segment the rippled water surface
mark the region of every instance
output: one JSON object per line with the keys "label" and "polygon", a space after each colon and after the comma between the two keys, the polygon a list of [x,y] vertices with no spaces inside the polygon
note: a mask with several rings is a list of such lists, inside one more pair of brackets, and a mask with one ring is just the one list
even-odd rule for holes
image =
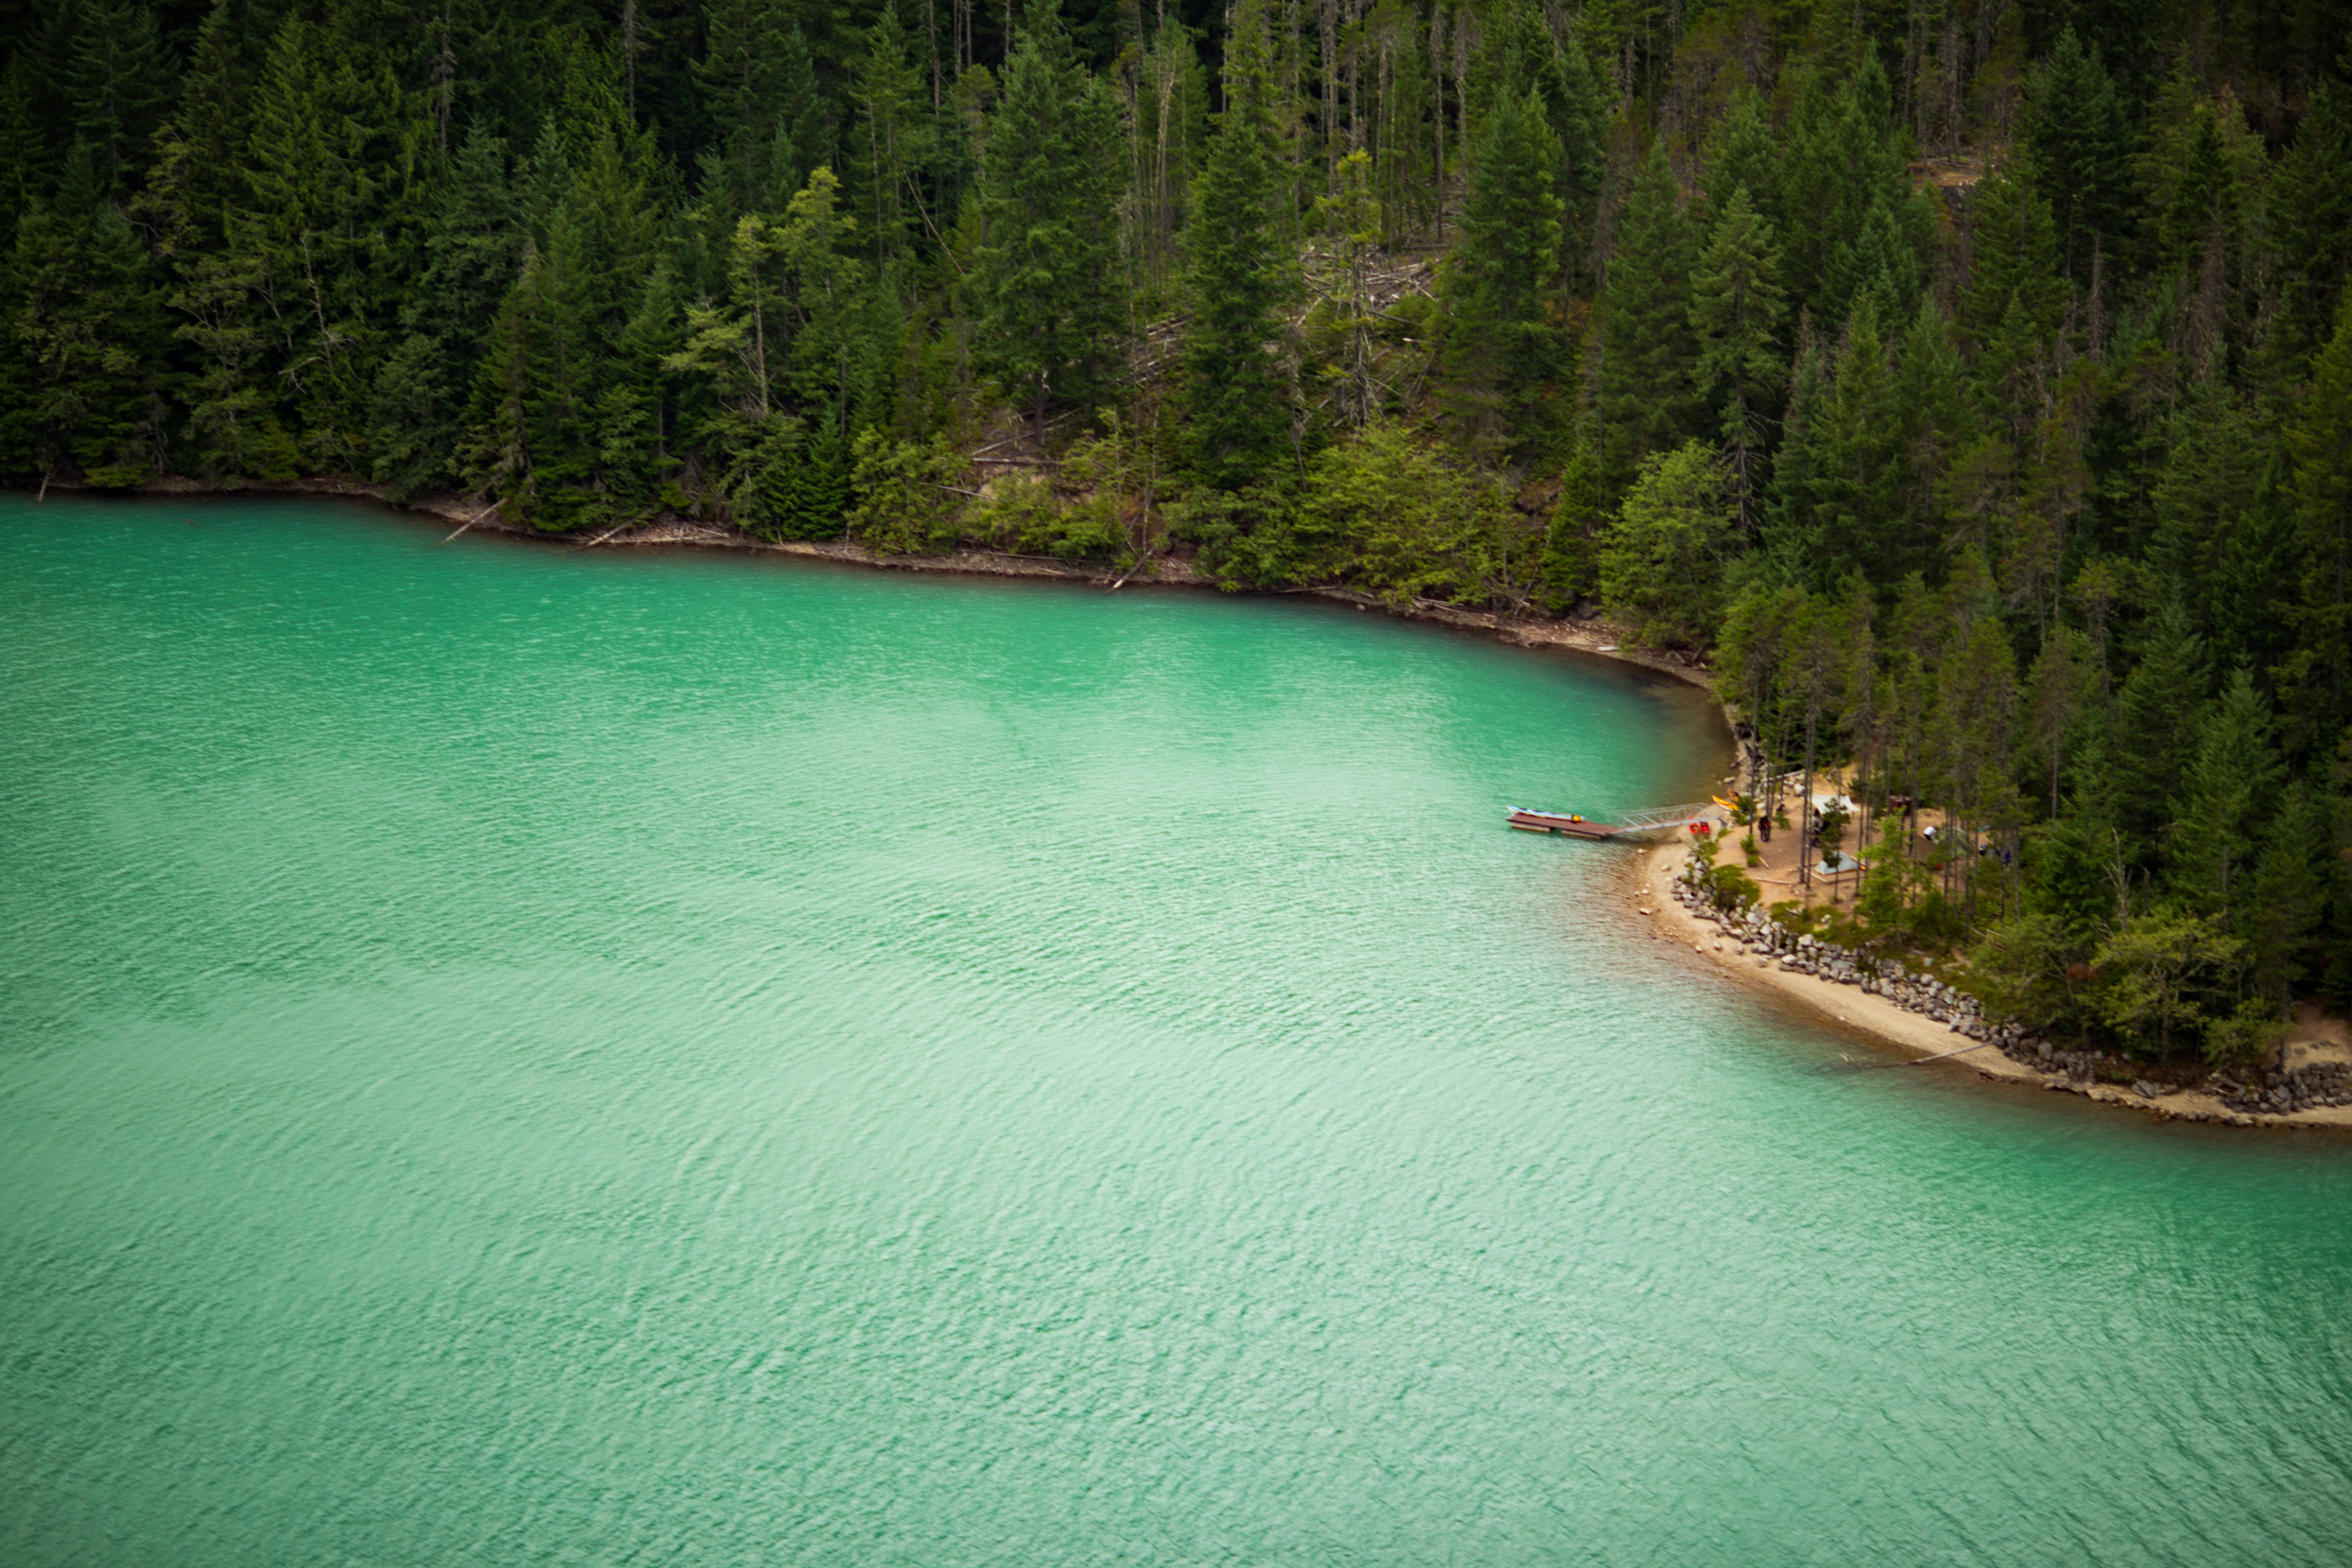
{"label": "rippled water surface", "polygon": [[1622,851],[1507,833],[1507,804],[1599,809],[1691,795],[1721,763],[1718,732],[1685,690],[1314,604],[860,574],[779,561],[531,548],[326,503],[0,501],[0,1561],[11,1564],[1244,1564],[2315,1563],[2352,1558],[2352,1148],[2338,1141],[2154,1126],[1926,1073],[1830,1071],[1864,1047],[1753,1004],[1581,900],[1622,874]]}

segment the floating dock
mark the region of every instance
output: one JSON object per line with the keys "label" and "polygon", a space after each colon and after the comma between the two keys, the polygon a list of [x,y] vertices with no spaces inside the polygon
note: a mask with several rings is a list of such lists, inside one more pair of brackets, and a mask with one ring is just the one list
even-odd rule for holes
{"label": "floating dock", "polygon": [[1517,807],[1509,814],[1508,824],[1511,827],[1526,831],[1565,835],[1582,838],[1600,839],[1616,836],[1622,830],[1618,826],[1590,821],[1578,816],[1549,813]]}
{"label": "floating dock", "polygon": [[1670,832],[1688,832],[1692,824],[1708,821],[1708,802],[1656,808],[1627,815],[1622,821],[1612,823],[1591,821],[1578,814],[1553,813],[1518,807],[1510,808],[1507,826],[1519,830],[1592,839],[1603,839]]}

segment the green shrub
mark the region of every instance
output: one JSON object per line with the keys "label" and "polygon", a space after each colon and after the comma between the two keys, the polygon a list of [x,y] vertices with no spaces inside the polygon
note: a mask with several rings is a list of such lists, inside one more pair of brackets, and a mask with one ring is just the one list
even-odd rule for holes
{"label": "green shrub", "polygon": [[850,534],[881,554],[941,552],[955,543],[966,498],[962,494],[965,466],[940,437],[925,442],[892,441],[871,428],[856,437],[852,489],[855,503],[847,520]]}

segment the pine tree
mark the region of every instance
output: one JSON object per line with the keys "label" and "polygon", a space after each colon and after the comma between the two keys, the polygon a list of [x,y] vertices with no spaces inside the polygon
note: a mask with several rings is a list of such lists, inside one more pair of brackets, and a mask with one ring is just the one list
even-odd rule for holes
{"label": "pine tree", "polygon": [[425,244],[425,266],[413,293],[403,307],[403,325],[434,337],[445,351],[468,364],[475,359],[499,305],[519,273],[524,237],[518,198],[509,179],[508,149],[501,140],[478,128],[465,136],[439,195]]}
{"label": "pine tree", "polygon": [[1604,539],[1600,565],[1601,595],[1613,616],[1636,627],[1642,640],[1655,644],[1691,646],[1706,639],[1722,616],[1725,567],[1735,544],[1736,509],[1721,459],[1703,444],[1693,440],[1673,452],[1650,456]]}
{"label": "pine tree", "polygon": [[1777,388],[1785,384],[1787,369],[1777,341],[1787,312],[1778,280],[1779,258],[1769,224],[1757,214],[1745,185],[1735,187],[1721,210],[1713,236],[1693,275],[1690,324],[1697,353],[1693,378],[1702,405],[1715,410],[1738,497],[1742,531],[1752,533],[1760,521],[1761,470]]}
{"label": "pine tree", "polygon": [[1286,334],[1282,314],[1301,289],[1296,255],[1280,232],[1276,203],[1286,181],[1276,155],[1263,0],[1241,0],[1227,48],[1224,110],[1219,114],[1192,198],[1186,238],[1191,318],[1184,348],[1185,435],[1190,466],[1205,484],[1235,490],[1262,479],[1292,455],[1291,392],[1288,367],[1271,351]]}
{"label": "pine tree", "polygon": [[1927,255],[1931,247],[1919,242],[1918,203],[1908,195],[1890,199],[1883,194],[1872,199],[1855,233],[1843,239],[1834,250],[1830,286],[1816,298],[1824,311],[1851,310],[1853,304],[1867,295],[1882,321],[1907,320],[1928,282]]}
{"label": "pine tree", "polygon": [[1383,215],[1373,193],[1373,163],[1369,152],[1359,149],[1339,161],[1333,174],[1331,193],[1317,199],[1314,208],[1324,254],[1330,259],[1319,280],[1318,295],[1308,319],[1310,338],[1320,337],[1330,344],[1330,363],[1324,373],[1335,383],[1333,395],[1339,423],[1360,429],[1370,424],[1379,412],[1384,389],[1374,370],[1376,335],[1381,324],[1370,294],[1369,273],[1382,227]]}
{"label": "pine tree", "polygon": [[2026,718],[2030,743],[2036,763],[2046,763],[2049,814],[2054,819],[2060,813],[2060,783],[2070,745],[2078,739],[2078,721],[2093,694],[2082,634],[2062,625],[2047,637],[2027,679]]}
{"label": "pine tree", "polygon": [[2234,670],[2203,724],[2200,742],[2182,781],[2184,795],[2179,818],[2171,825],[2167,844],[2168,881],[2170,889],[2201,914],[2223,913],[2245,897],[2254,858],[2282,777],[2272,742],[2270,706],[2244,668]]}
{"label": "pine tree", "polygon": [[2248,990],[2276,1016],[2285,1016],[2296,984],[2321,973],[2326,963],[2324,925],[2328,901],[2328,868],[2333,836],[2323,804],[2301,779],[2287,783],[2242,898],[2237,900],[2235,928],[2252,960]]}
{"label": "pine tree", "polygon": [[1557,44],[1536,6],[1522,6],[1526,37],[1522,52],[1538,62],[1531,82],[1542,97],[1551,132],[1559,146],[1557,191],[1560,199],[1559,255],[1563,291],[1572,292],[1598,281],[1597,239],[1607,173],[1607,137],[1615,102],[1577,35]]}
{"label": "pine tree", "polygon": [[90,148],[93,167],[102,186],[110,192],[127,190],[146,163],[151,138],[172,96],[172,66],[159,37],[152,10],[129,0],[80,0],[73,9],[73,44],[65,83],[76,131]]}
{"label": "pine tree", "polygon": [[[1965,297],[1968,324],[1980,349],[1980,375],[1987,384],[2013,395],[2012,382],[2046,352],[2063,312],[2070,290],[2058,274],[2059,252],[2055,227],[2046,201],[2015,168],[2000,168],[1979,184],[1973,266]],[[2012,395],[2012,408],[2024,405]]]}
{"label": "pine tree", "polygon": [[919,193],[913,185],[916,169],[927,161],[930,117],[920,99],[922,79],[909,58],[909,39],[898,16],[895,0],[887,0],[870,29],[849,92],[858,118],[849,161],[861,225],[866,231],[875,266],[882,267],[903,252],[917,224]]}
{"label": "pine tree", "polygon": [[2294,468],[2294,497],[2303,568],[2300,598],[2290,612],[2297,642],[2281,671],[2280,689],[2291,694],[2293,733],[2297,747],[2315,751],[2352,724],[2352,289],[2339,302],[2334,334],[2314,365],[2308,390],[2284,440]]}
{"label": "pine tree", "polygon": [[1125,325],[1115,210],[1118,148],[1116,109],[1106,89],[1077,63],[1050,0],[1043,0],[1030,11],[1004,74],[1003,101],[991,120],[982,174],[980,209],[987,238],[978,256],[974,288],[982,308],[977,348],[981,361],[1034,416],[1042,443],[1047,412],[1056,400],[1088,405],[1112,364]]}
{"label": "pine tree", "polygon": [[1866,296],[1856,303],[1832,363],[1827,387],[1802,431],[1803,461],[1790,476],[1791,487],[1802,486],[1801,501],[1811,521],[1808,576],[1819,586],[1847,563],[1859,563],[1879,583],[1897,581],[1913,563],[1898,502],[1903,422],[1895,399],[1895,383],[1872,300]]}
{"label": "pine tree", "polygon": [[705,54],[690,67],[715,142],[700,160],[704,198],[715,204],[717,220],[730,226],[744,211],[779,212],[801,186],[809,170],[832,161],[829,104],[820,88],[808,44],[786,0],[721,0],[709,9]]}
{"label": "pine tree", "polygon": [[1774,458],[1770,500],[1764,510],[1759,563],[1765,580],[1780,588],[1815,580],[1817,563],[1825,560],[1815,508],[1815,471],[1813,455],[1817,428],[1825,415],[1828,378],[1822,348],[1806,314],[1801,311],[1780,446]]}
{"label": "pine tree", "polygon": [[[1914,195],[1893,129],[1890,89],[1874,54],[1866,54],[1853,73],[1835,86],[1816,68],[1807,76],[1798,96],[1780,166],[1776,226],[1794,305],[1809,308],[1822,321],[1843,320],[1855,291],[1885,270],[1898,284],[1896,308],[1907,311],[1912,300],[1899,297],[1902,279],[1924,270],[1935,243],[1933,213]],[[1853,252],[1867,235],[1868,252],[1858,258]]]}
{"label": "pine tree", "polygon": [[474,479],[497,489],[513,519],[555,532],[598,518],[594,415],[599,359],[578,214],[570,208],[558,213],[544,237],[534,244],[494,330],[476,406],[476,451],[496,454],[488,466],[477,459]]}
{"label": "pine tree", "polygon": [[2148,553],[2179,592],[2194,628],[2210,643],[2217,628],[2222,562],[2253,498],[2263,454],[2254,428],[2221,365],[2211,363],[2190,384],[2168,423],[2165,460],[2155,479],[2151,498],[2155,529]]}
{"label": "pine tree", "polygon": [[2116,824],[2137,864],[2149,859],[2182,816],[2181,777],[2198,749],[2200,712],[2208,688],[2203,647],[2178,604],[2168,604],[2151,618],[2138,662],[2117,694],[2108,733],[2107,763],[2116,803]]}
{"label": "pine tree", "polygon": [[2278,306],[2278,327],[2294,374],[2325,342],[2348,273],[2352,273],[2352,55],[2347,55],[2336,79],[2323,78],[2313,89],[2309,111],[2297,128],[2294,142],[2273,174],[2265,203],[2266,219],[2278,253],[2283,279]]}
{"label": "pine tree", "polygon": [[14,247],[18,218],[47,190],[48,154],[47,142],[35,117],[35,106],[19,51],[10,55],[5,73],[0,73],[0,255]]}
{"label": "pine tree", "polygon": [[238,172],[244,160],[251,80],[237,45],[235,18],[229,6],[220,5],[210,14],[199,30],[176,109],[158,137],[157,163],[132,209],[158,237],[161,255],[192,268],[199,257],[226,247],[235,208],[245,192]]}
{"label": "pine tree", "polygon": [[1719,223],[1735,193],[1744,188],[1759,220],[1777,233],[1780,213],[1780,145],[1766,121],[1757,93],[1745,89],[1735,95],[1728,109],[1711,134],[1706,148],[1702,183],[1711,220]]}
{"label": "pine tree", "polygon": [[[1923,299],[1902,337],[1896,357],[1895,401],[1903,429],[1897,504],[1906,536],[1916,544],[1930,539],[1944,515],[1938,489],[1979,436],[1979,412],[1966,361],[1953,337],[1951,323],[1932,292]],[[1906,558],[1916,562],[1919,553],[1915,548]]]}
{"label": "pine tree", "polygon": [[425,264],[399,317],[404,332],[378,368],[371,392],[367,443],[374,478],[398,499],[451,481],[464,426],[467,380],[520,269],[526,238],[508,176],[504,142],[477,129],[467,135],[439,196],[425,246]]}
{"label": "pine tree", "polygon": [[163,375],[166,336],[159,296],[144,253],[129,225],[106,198],[106,179],[89,148],[78,142],[68,158],[54,201],[37,203],[22,220],[8,269],[11,298],[7,326],[14,365],[0,439],[0,460],[11,468],[62,477],[84,476],[100,484],[133,483],[164,468]]}
{"label": "pine tree", "polygon": [[2200,91],[2184,67],[2168,83],[2148,112],[2145,148],[2137,162],[2147,216],[2141,238],[2154,265],[2162,275],[2193,284],[2205,267],[2208,251],[2219,245],[2218,261],[2225,260],[2237,251],[2242,226],[2255,202],[2265,157],[2261,140],[2246,127],[2242,109],[2233,98],[2207,99]]}
{"label": "pine tree", "polygon": [[274,307],[257,313],[270,323],[275,370],[286,388],[303,458],[315,471],[344,472],[363,455],[368,387],[403,292],[401,247],[415,237],[403,221],[415,216],[394,174],[403,98],[390,72],[296,16],[280,26],[258,86],[244,173],[247,192],[233,227],[231,269]]}
{"label": "pine tree", "polygon": [[1598,457],[1580,429],[1562,471],[1559,498],[1547,529],[1541,561],[1541,571],[1548,604],[1556,613],[1568,611],[1598,590],[1598,552],[1603,520]]}
{"label": "pine tree", "polygon": [[2052,210],[2056,235],[2059,274],[2086,287],[2095,257],[2104,257],[2111,268],[2129,257],[2129,156],[2131,141],[2122,102],[2095,50],[2084,48],[2071,26],[2064,30],[2053,54],[2028,75],[2023,132],[2033,184]]}
{"label": "pine tree", "polygon": [[1506,81],[1498,87],[1479,127],[1472,175],[1462,208],[1458,243],[1444,275],[1444,297],[1448,309],[1444,367],[1454,416],[1463,436],[1475,447],[1495,451],[1514,429],[1523,442],[1538,435],[1553,414],[1546,400],[1559,377],[1561,345],[1555,321],[1558,225],[1564,205],[1555,188],[1561,151],[1537,100]]}
{"label": "pine tree", "polygon": [[1620,221],[1616,254],[1609,260],[1602,389],[1604,473],[1621,486],[1647,456],[1678,445],[1700,423],[1689,373],[1696,353],[1691,327],[1691,272],[1696,247],[1663,141],[1654,146],[1629,195]]}

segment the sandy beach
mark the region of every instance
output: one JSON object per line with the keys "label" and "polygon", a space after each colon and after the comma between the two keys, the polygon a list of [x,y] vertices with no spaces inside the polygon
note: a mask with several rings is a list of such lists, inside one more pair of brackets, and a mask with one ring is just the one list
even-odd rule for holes
{"label": "sandy beach", "polygon": [[[1853,986],[1780,968],[1752,956],[1674,899],[1668,890],[1688,851],[1682,842],[1671,840],[1643,849],[1617,896],[1624,900],[1632,919],[1648,932],[1688,950],[1694,958],[1866,1036],[1931,1070],[1968,1073],[1987,1081],[2079,1095],[2094,1101],[2167,1119],[2234,1125],[2352,1129],[2352,1105],[2317,1108],[2285,1115],[2252,1114],[2233,1110],[2211,1093],[2189,1089],[2146,1099],[2123,1084],[2078,1081],[2016,1061],[1990,1044],[1977,1045],[1943,1024]],[[2292,1068],[2326,1060],[2352,1061],[2342,1024],[2306,1010],[2287,1065]]]}

